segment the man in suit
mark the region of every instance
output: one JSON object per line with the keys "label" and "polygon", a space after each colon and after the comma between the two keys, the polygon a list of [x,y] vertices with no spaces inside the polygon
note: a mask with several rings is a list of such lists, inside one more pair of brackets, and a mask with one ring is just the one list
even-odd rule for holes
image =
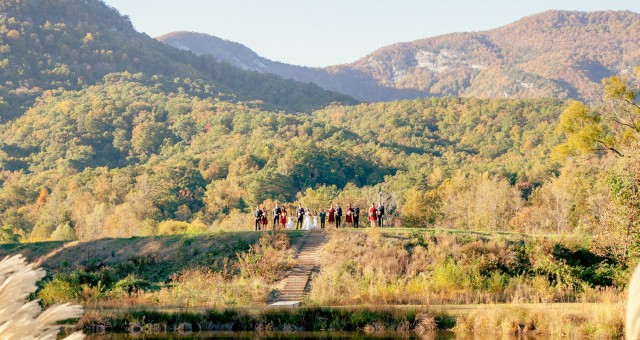
{"label": "man in suit", "polygon": [[382,202],[380,202],[378,207],[377,210],[378,226],[383,228],[384,224],[383,222],[385,214],[385,209]]}
{"label": "man in suit", "polygon": [[359,226],[359,217],[360,209],[356,206],[358,205],[353,205],[353,220],[354,228],[358,228]]}
{"label": "man in suit", "polygon": [[261,230],[261,222],[263,213],[259,206],[256,209],[255,213],[254,211],[255,223],[255,229],[256,231]]}
{"label": "man in suit", "polygon": [[342,210],[338,203],[336,206],[336,220],[335,218],[336,224],[336,228],[339,228],[341,224]]}
{"label": "man in suit", "polygon": [[297,210],[297,219],[296,230],[300,229],[302,228],[305,211],[301,204],[299,204],[299,206]]}
{"label": "man in suit", "polygon": [[279,223],[280,218],[281,214],[281,209],[276,202],[272,215],[273,215],[273,229],[275,230]]}
{"label": "man in suit", "polygon": [[320,221],[320,225],[323,230],[325,227],[326,212],[324,211],[324,207],[319,214]]}

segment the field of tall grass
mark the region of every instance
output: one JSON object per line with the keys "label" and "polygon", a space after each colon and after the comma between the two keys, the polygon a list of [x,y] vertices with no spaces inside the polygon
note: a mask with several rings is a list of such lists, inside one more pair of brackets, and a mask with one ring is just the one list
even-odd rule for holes
{"label": "field of tall grass", "polygon": [[622,338],[624,334],[624,304],[575,304],[569,308],[557,308],[552,305],[536,306],[509,305],[489,310],[483,309],[474,310],[467,314],[456,316],[453,331],[460,336],[471,334],[478,336],[504,335],[509,336],[534,336],[538,335],[551,336],[555,338]]}
{"label": "field of tall grass", "polygon": [[151,238],[109,239],[86,243],[67,248],[44,261],[43,265],[50,274],[41,284],[37,295],[45,305],[66,302],[80,303],[90,308],[147,308],[172,307],[187,310],[197,307],[220,308],[226,307],[263,306],[277,298],[278,290],[283,286],[285,274],[292,266],[294,253],[302,232],[277,233],[229,232],[219,234],[195,236],[167,236]]}
{"label": "field of tall grass", "polygon": [[369,228],[365,231],[343,230],[331,230],[321,258],[321,267],[312,279],[312,288],[308,302],[314,305],[405,305],[580,302],[618,303],[624,300],[624,284],[628,278],[628,271],[614,260],[591,253],[585,245],[571,239],[561,240],[540,237],[536,238],[519,235],[488,236],[480,234]]}

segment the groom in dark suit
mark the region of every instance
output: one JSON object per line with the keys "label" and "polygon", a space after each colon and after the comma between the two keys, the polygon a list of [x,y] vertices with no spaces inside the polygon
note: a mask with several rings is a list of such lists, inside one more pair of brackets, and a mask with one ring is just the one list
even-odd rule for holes
{"label": "groom in dark suit", "polygon": [[352,205],[354,206],[353,211],[353,220],[354,228],[358,228],[359,226],[359,217],[360,211],[359,207],[356,206],[358,205]]}
{"label": "groom in dark suit", "polygon": [[299,204],[299,206],[297,210],[297,219],[296,230],[300,229],[302,228],[305,211],[301,204]]}
{"label": "groom in dark suit", "polygon": [[256,209],[255,213],[254,211],[255,223],[255,229],[256,231],[261,230],[261,221],[263,214],[263,213],[259,206]]}
{"label": "groom in dark suit", "polygon": [[336,224],[336,228],[339,228],[341,224],[342,210],[338,203],[336,206],[336,216],[335,220]]}
{"label": "groom in dark suit", "polygon": [[377,213],[378,225],[380,227],[384,227],[385,208],[382,202],[380,202],[376,212]]}
{"label": "groom in dark suit", "polygon": [[279,223],[281,212],[282,211],[276,202],[275,207],[272,213],[273,217],[273,225],[274,231],[279,224]]}

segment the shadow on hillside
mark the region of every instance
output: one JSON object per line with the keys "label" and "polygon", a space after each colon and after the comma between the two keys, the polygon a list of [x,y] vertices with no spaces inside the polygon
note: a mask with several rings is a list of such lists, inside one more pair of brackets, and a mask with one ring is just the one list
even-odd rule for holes
{"label": "shadow on hillside", "polygon": [[33,262],[37,259],[51,252],[64,245],[65,241],[49,241],[45,242],[21,243],[4,244],[0,244],[0,260],[6,256],[17,254],[22,254],[29,262]]}

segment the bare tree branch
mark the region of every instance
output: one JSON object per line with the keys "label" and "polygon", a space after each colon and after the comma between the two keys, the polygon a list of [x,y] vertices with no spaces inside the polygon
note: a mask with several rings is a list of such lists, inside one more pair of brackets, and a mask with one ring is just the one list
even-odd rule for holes
{"label": "bare tree branch", "polygon": [[598,143],[602,144],[605,147],[600,149],[596,148],[595,147],[593,151],[610,151],[614,152],[617,156],[621,157],[625,157],[624,156],[621,152],[614,148],[606,144],[604,141],[595,139],[597,140],[594,140]]}

